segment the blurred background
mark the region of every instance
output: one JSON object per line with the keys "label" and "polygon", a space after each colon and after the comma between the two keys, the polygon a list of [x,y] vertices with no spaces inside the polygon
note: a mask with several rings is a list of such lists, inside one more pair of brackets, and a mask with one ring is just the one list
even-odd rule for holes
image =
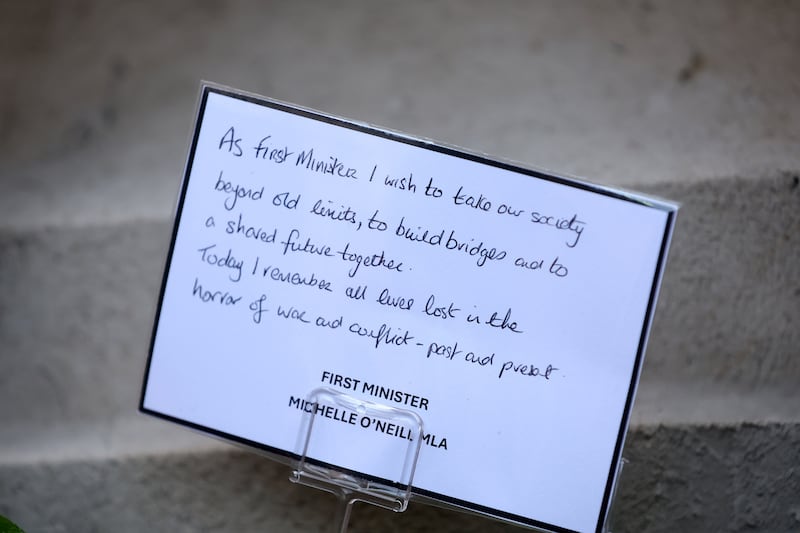
{"label": "blurred background", "polygon": [[[800,531],[800,8],[797,1],[324,1],[187,0],[138,2],[2,0],[0,4],[0,511],[30,532],[115,531],[329,531],[334,498],[288,483],[288,469],[245,451],[138,414],[137,406],[158,290],[201,79],[208,80],[331,113],[598,182],[666,197],[682,204],[626,448],[628,460],[614,511],[615,531]],[[413,503],[402,516],[357,505],[352,531],[513,531],[512,525]]]}

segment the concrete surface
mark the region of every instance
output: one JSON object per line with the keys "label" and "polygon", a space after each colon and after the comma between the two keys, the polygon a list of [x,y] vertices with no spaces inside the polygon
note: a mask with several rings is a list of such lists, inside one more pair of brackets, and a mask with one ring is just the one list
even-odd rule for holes
{"label": "concrete surface", "polygon": [[[16,2],[4,4],[0,32],[0,511],[31,531],[322,531],[329,527],[334,504],[328,497],[287,483],[288,469],[136,412],[153,313],[200,79],[207,79],[502,157],[668,197],[683,203],[634,412],[615,531],[800,531],[800,227],[800,6],[792,2],[321,2],[173,2],[121,3],[86,0],[74,2]],[[513,527],[414,503],[405,516],[357,507],[354,531],[511,531]]]}

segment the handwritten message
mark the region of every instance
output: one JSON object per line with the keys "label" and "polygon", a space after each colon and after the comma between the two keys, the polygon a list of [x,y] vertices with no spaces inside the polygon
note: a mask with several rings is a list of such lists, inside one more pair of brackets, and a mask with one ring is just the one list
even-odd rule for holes
{"label": "handwritten message", "polygon": [[[304,399],[314,387],[329,386],[357,396],[418,411],[426,424],[416,485],[430,492],[532,521],[580,531],[594,529],[616,458],[612,452],[626,430],[628,391],[635,385],[675,206],[635,198],[296,109],[219,90],[206,89],[187,171],[143,400],[143,408],[265,446],[276,453],[292,453],[297,419],[305,412],[344,430],[372,431],[385,437],[412,438],[403,427]],[[348,446],[332,444],[325,460],[381,478],[381,465],[352,466]],[[519,489],[543,474],[550,484],[547,498],[529,498]],[[510,482],[497,476],[511,464],[529,464]]]}

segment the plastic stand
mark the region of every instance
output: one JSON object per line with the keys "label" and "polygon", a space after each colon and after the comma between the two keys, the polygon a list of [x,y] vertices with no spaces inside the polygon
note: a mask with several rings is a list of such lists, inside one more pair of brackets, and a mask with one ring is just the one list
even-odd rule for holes
{"label": "plastic stand", "polygon": [[617,466],[608,509],[606,515],[602,530],[605,533],[613,533],[615,513],[614,513],[617,494],[618,492],[619,484],[624,467],[629,461],[622,456]]}
{"label": "plastic stand", "polygon": [[[313,390],[307,397],[301,426],[298,447],[299,460],[290,477],[290,481],[312,487],[332,493],[339,497],[341,504],[335,532],[346,533],[353,505],[358,500],[397,512],[405,511],[411,496],[413,479],[422,443],[423,422],[420,416],[414,412],[361,399],[334,389],[324,387]],[[315,421],[328,405],[348,413],[356,413],[360,420],[378,420],[405,428],[409,431],[408,445],[403,456],[398,459],[399,467],[396,478],[387,483],[369,479],[353,472],[321,464],[308,456],[314,436]]]}
{"label": "plastic stand", "polygon": [[[423,422],[420,416],[415,412],[358,398],[334,389],[324,387],[313,390],[307,397],[300,430],[297,449],[299,457],[289,481],[325,491],[336,495],[340,502],[338,517],[334,523],[335,533],[347,533],[353,506],[358,500],[396,512],[405,512],[412,495],[413,479],[422,444]],[[361,419],[367,417],[407,428],[410,435],[405,453],[398,460],[399,469],[396,478],[387,483],[370,479],[356,473],[321,463],[308,456],[312,441],[320,432],[314,432],[315,422],[319,414],[327,405],[345,412],[354,413]],[[622,456],[617,466],[609,506],[602,529],[602,533],[612,533],[615,521],[615,502],[622,473],[627,460]],[[430,501],[434,505],[466,511],[458,506],[453,507],[438,501]],[[470,511],[478,515],[493,516],[486,513]],[[529,526],[512,521],[503,520],[524,527]]]}

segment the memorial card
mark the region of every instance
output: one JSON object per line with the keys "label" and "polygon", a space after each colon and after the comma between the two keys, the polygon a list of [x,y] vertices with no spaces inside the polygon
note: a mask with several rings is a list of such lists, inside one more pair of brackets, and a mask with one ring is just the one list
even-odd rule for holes
{"label": "memorial card", "polygon": [[392,483],[398,456],[410,437],[405,428],[343,409],[317,406],[305,401],[310,391],[325,386],[362,399],[415,411],[425,423],[412,493],[516,522],[554,531],[599,531],[607,515],[677,208],[672,204],[517,165],[233,90],[205,84],[202,89],[163,282],[141,402],[142,411],[292,460],[298,458],[297,444],[302,415],[310,413],[327,440],[308,459]]}

